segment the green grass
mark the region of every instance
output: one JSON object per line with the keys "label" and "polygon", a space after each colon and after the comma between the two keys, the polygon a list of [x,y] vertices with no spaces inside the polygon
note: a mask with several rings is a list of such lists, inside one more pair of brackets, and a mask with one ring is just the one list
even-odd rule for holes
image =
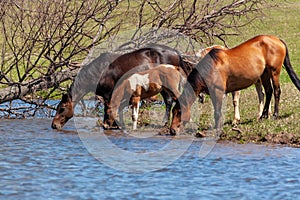
{"label": "green grass", "polygon": [[[300,128],[299,124],[300,114],[300,100],[299,91],[295,88],[287,74],[285,69],[283,67],[280,78],[281,80],[282,91],[280,103],[279,119],[275,120],[271,119],[267,119],[260,122],[256,120],[258,108],[258,100],[255,89],[256,88],[252,87],[242,91],[241,102],[240,106],[241,110],[241,123],[238,127],[242,130],[242,134],[232,130],[230,123],[233,118],[233,107],[230,99],[228,99],[226,119],[226,123],[224,127],[224,134],[223,139],[231,140],[243,143],[244,142],[263,142],[295,144],[300,145]],[[241,30],[242,34],[240,37],[231,37],[227,38],[227,41],[230,46],[235,46],[248,39],[256,35],[263,34],[269,34],[277,36],[282,39],[287,43],[290,54],[290,59],[296,73],[300,76],[300,42],[299,38],[300,34],[299,30],[300,24],[299,17],[300,19],[300,2],[296,0],[286,1],[281,0],[277,2],[279,6],[275,8],[265,11],[265,16],[259,21],[255,21],[252,25]]]}
{"label": "green grass", "polygon": [[[240,133],[236,131],[232,130],[233,108],[231,97],[231,93],[227,95],[227,101],[225,123],[223,129],[224,133],[222,139],[238,142],[239,143],[254,142],[258,143],[263,142],[296,145],[300,146],[300,128],[299,124],[300,114],[300,99],[299,92],[291,82],[291,81],[283,67],[281,74],[281,86],[282,92],[279,107],[279,118],[275,120],[271,118],[260,121],[257,120],[258,106],[258,99],[254,85],[242,91],[240,101],[240,105],[241,121],[238,127],[241,131]],[[290,54],[291,63],[299,77],[300,75],[300,38],[300,34],[299,30],[300,26],[300,1],[296,0],[288,1],[280,0],[275,2],[280,6],[265,11],[265,16],[260,20],[255,21],[251,25],[241,29],[241,35],[227,37],[226,41],[229,46],[233,47],[243,42],[248,39],[261,34],[267,34],[274,35],[282,39],[287,43]],[[194,123],[187,124],[186,131],[191,126],[193,130],[197,129],[201,131],[205,130],[213,124],[213,109],[209,96],[204,104],[194,103],[192,116]],[[272,96],[272,113],[274,109],[274,99]],[[163,110],[157,115],[163,115]],[[224,45],[220,41],[218,44]]]}
{"label": "green grass", "polygon": [[[267,34],[274,35],[282,39],[287,43],[290,55],[291,62],[297,74],[300,76],[300,39],[299,41],[300,33],[300,11],[300,1],[296,0],[291,0],[287,1],[283,0],[276,1],[278,7],[270,8],[272,9],[265,10],[265,16],[261,20],[257,20],[250,25],[241,29],[241,35],[237,37],[235,36],[227,37],[226,41],[230,47],[236,46],[244,41],[257,35],[263,34]],[[283,82],[290,82],[290,81],[284,69],[281,78]]]}
{"label": "green grass", "polygon": [[[275,120],[271,116],[271,118],[260,121],[257,120],[258,106],[258,100],[255,88],[253,87],[242,91],[240,102],[241,121],[238,127],[243,132],[239,133],[232,130],[231,124],[233,117],[233,108],[232,104],[231,99],[227,98],[227,109],[225,122],[224,129],[224,139],[230,140],[234,140],[240,142],[267,142],[295,144],[300,145],[300,128],[299,124],[300,114],[300,100],[299,91],[295,88],[293,84],[287,83],[282,84],[282,91],[279,108],[279,118]],[[288,134],[293,136],[292,140],[287,141],[283,141],[282,136],[286,137]],[[274,108],[274,103],[272,100],[272,113]],[[272,141],[277,138],[280,141]]]}

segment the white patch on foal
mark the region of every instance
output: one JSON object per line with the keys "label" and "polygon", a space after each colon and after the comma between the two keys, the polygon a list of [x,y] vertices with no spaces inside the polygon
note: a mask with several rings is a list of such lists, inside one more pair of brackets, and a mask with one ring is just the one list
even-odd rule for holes
{"label": "white patch on foal", "polygon": [[175,66],[167,64],[162,65],[160,65],[165,67],[168,68],[176,69]]}
{"label": "white patch on foal", "polygon": [[130,85],[131,89],[135,91],[137,86],[138,85],[139,85],[145,89],[147,91],[149,87],[149,82],[150,82],[149,78],[149,74],[142,75],[138,74],[134,74],[128,78]]}

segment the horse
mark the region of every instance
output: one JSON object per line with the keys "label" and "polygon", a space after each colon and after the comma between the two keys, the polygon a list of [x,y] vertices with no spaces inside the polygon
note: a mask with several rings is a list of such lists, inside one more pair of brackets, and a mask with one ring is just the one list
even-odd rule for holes
{"label": "horse", "polygon": [[[175,65],[180,67],[187,73],[188,69],[184,63],[181,56],[179,52],[169,47],[162,45],[152,44],[151,46],[140,49],[123,55],[119,57],[113,62],[112,62],[108,68],[104,73],[102,78],[99,80],[96,91],[96,95],[102,96],[105,102],[104,106],[104,110],[103,129],[119,128],[116,123],[112,123],[108,120],[109,118],[107,111],[110,106],[110,101],[113,90],[115,85],[119,79],[123,76],[129,76],[130,73],[125,74],[130,70],[139,66],[135,72],[147,70],[160,64],[168,64]],[[169,94],[164,91],[161,92],[163,98],[166,105],[166,110],[164,120],[166,125],[170,120],[171,108],[173,101]]]}
{"label": "horse", "polygon": [[[182,87],[186,80],[187,74],[180,68],[176,66],[165,64],[163,64],[151,69],[133,74],[126,79],[121,81],[121,83],[116,85],[112,95],[110,106],[108,109],[109,119],[107,120],[111,123],[114,121],[117,115],[117,110],[121,111],[126,105],[131,104],[132,106],[132,110],[133,130],[137,130],[138,115],[140,102],[142,99],[149,98],[155,95],[164,91],[169,94],[175,101],[180,95],[179,87]],[[124,102],[124,106],[120,105]]]}
{"label": "horse", "polygon": [[51,127],[54,129],[60,129],[66,124],[68,120],[72,118],[74,113],[74,109],[76,105],[87,93],[91,92],[95,92],[99,78],[99,75],[102,76],[103,72],[108,68],[109,64],[115,60],[115,59],[121,55],[116,53],[103,53],[90,63],[82,67],[75,79],[72,83],[70,87],[68,88],[67,93],[63,94],[61,100],[57,106],[55,115],[52,121]]}
{"label": "horse", "polygon": [[[103,97],[104,103],[104,119],[103,128],[107,129],[111,127],[105,122],[108,120],[107,110],[110,98],[115,84],[127,71],[140,65],[139,70],[144,70],[162,63],[173,64],[181,67],[185,70],[187,70],[178,51],[163,45],[152,44],[147,47],[140,49],[121,55],[119,54],[114,56],[110,55],[114,59],[108,59],[108,54],[101,56],[89,65],[94,65],[93,70],[88,71],[89,67],[85,67],[84,73],[79,72],[79,80],[75,86],[73,83],[67,93],[63,95],[61,100],[57,107],[57,111],[52,123],[52,128],[56,129],[60,129],[65,125],[67,121],[73,117],[75,104],[86,94],[86,87],[90,85],[88,88],[92,88],[96,95]],[[170,118],[170,109],[173,101],[169,94],[162,94],[166,105],[166,111],[165,118]],[[98,64],[105,66],[97,69]],[[111,126],[114,127],[115,123]],[[76,91],[73,91],[75,87]]]}
{"label": "horse", "polygon": [[215,129],[217,134],[221,133],[222,117],[221,113],[223,96],[227,93],[247,88],[261,79],[263,85],[266,93],[266,100],[263,112],[259,119],[267,118],[269,106],[273,91],[274,91],[275,103],[273,117],[278,119],[279,111],[279,103],[281,90],[279,79],[282,66],[284,65],[289,76],[296,88],[300,91],[300,81],[291,64],[288,51],[288,47],[284,41],[274,36],[268,35],[259,35],[231,49],[219,49],[213,48],[197,65],[192,71],[188,77],[182,95],[178,98],[172,111],[173,116],[170,128],[170,134],[174,135],[179,132],[189,120],[191,114],[190,109],[196,98],[200,92],[207,92],[211,97],[214,109]]}
{"label": "horse", "polygon": [[[238,90],[239,91],[235,91],[231,92],[232,96],[232,100],[234,109],[234,118],[232,122],[232,125],[235,127],[239,124],[240,120],[239,104],[240,100],[240,93],[242,93]],[[256,91],[258,95],[259,104],[258,108],[258,112],[257,117],[259,118],[262,114],[264,106],[264,93],[262,89],[262,84],[260,80],[258,80],[255,84]],[[200,58],[200,59],[204,58],[206,54],[214,48],[221,49],[227,49],[226,47],[219,45],[215,45],[202,49],[200,49],[197,53],[196,51],[196,56]],[[271,105],[269,108],[269,115],[271,112]]]}

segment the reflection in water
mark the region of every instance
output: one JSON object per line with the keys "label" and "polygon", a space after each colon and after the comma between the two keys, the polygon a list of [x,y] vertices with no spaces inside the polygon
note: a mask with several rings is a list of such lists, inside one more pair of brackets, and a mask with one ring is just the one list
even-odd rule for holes
{"label": "reflection in water", "polygon": [[[134,173],[127,173],[110,168],[93,157],[84,146],[71,122],[65,127],[64,131],[55,131],[50,128],[51,119],[33,119],[31,120],[0,120],[0,198],[27,199],[35,198],[66,199],[159,199],[197,199],[202,198],[217,199],[221,197],[227,199],[254,199],[258,198],[273,199],[297,199],[300,194],[300,149],[276,146],[267,146],[250,144],[246,145],[238,145],[230,143],[218,143],[210,154],[204,158],[199,157],[202,140],[194,140],[187,150],[179,159],[163,168],[152,172],[138,174]],[[129,137],[125,135],[119,136],[112,135],[107,137],[121,148],[137,152],[142,152],[154,150],[169,140],[155,137],[146,139]]]}

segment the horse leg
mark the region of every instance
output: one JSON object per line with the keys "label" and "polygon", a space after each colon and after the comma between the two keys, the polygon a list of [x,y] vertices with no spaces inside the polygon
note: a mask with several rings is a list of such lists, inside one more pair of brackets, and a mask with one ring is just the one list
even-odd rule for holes
{"label": "horse leg", "polygon": [[225,92],[223,90],[215,89],[211,94],[211,98],[213,103],[214,109],[215,127],[217,135],[218,137],[221,132],[222,130],[223,119],[222,112],[222,107],[223,99]]}
{"label": "horse leg", "polygon": [[124,118],[123,113],[124,107],[120,107],[118,111],[119,113],[118,112],[119,119],[119,123],[121,127],[125,128]]}
{"label": "horse leg", "polygon": [[268,116],[269,111],[270,103],[273,91],[272,85],[270,81],[270,77],[267,70],[265,70],[261,77],[261,79],[263,86],[265,90],[266,96],[266,100],[262,114],[259,119],[261,120],[263,118],[268,118],[269,114]]}
{"label": "horse leg", "polygon": [[111,129],[119,129],[119,127],[115,119],[114,120],[114,116],[111,114],[111,110],[110,103],[105,102],[104,105],[104,114],[103,123],[102,127],[106,130]]}
{"label": "horse leg", "polygon": [[133,97],[132,100],[132,114],[133,126],[133,130],[136,130],[137,129],[138,115],[139,111],[140,97]]}
{"label": "horse leg", "polygon": [[261,115],[262,116],[264,105],[264,93],[262,87],[261,81],[260,80],[256,82],[255,85],[258,97],[259,102],[258,111],[259,109],[258,115],[258,119]]}
{"label": "horse leg", "polygon": [[274,112],[273,116],[276,120],[278,118],[279,114],[279,104],[281,91],[280,87],[279,78],[280,73],[278,73],[274,72],[273,74],[272,72],[272,81],[274,89],[274,95],[275,101]]}
{"label": "horse leg", "polygon": [[108,104],[105,100],[104,106],[104,110],[103,125],[104,130],[105,129],[109,129],[110,126],[108,122],[109,118],[108,112],[109,108]]}
{"label": "horse leg", "polygon": [[164,100],[166,108],[165,114],[163,120],[163,122],[164,126],[168,126],[168,125],[170,118],[170,114],[173,102],[173,100],[170,94],[166,91],[162,90],[161,93],[162,96]]}
{"label": "horse leg", "polygon": [[233,126],[236,127],[240,121],[239,103],[240,95],[240,91],[234,91],[236,92],[232,92],[232,97],[234,109],[234,119],[232,123]]}

